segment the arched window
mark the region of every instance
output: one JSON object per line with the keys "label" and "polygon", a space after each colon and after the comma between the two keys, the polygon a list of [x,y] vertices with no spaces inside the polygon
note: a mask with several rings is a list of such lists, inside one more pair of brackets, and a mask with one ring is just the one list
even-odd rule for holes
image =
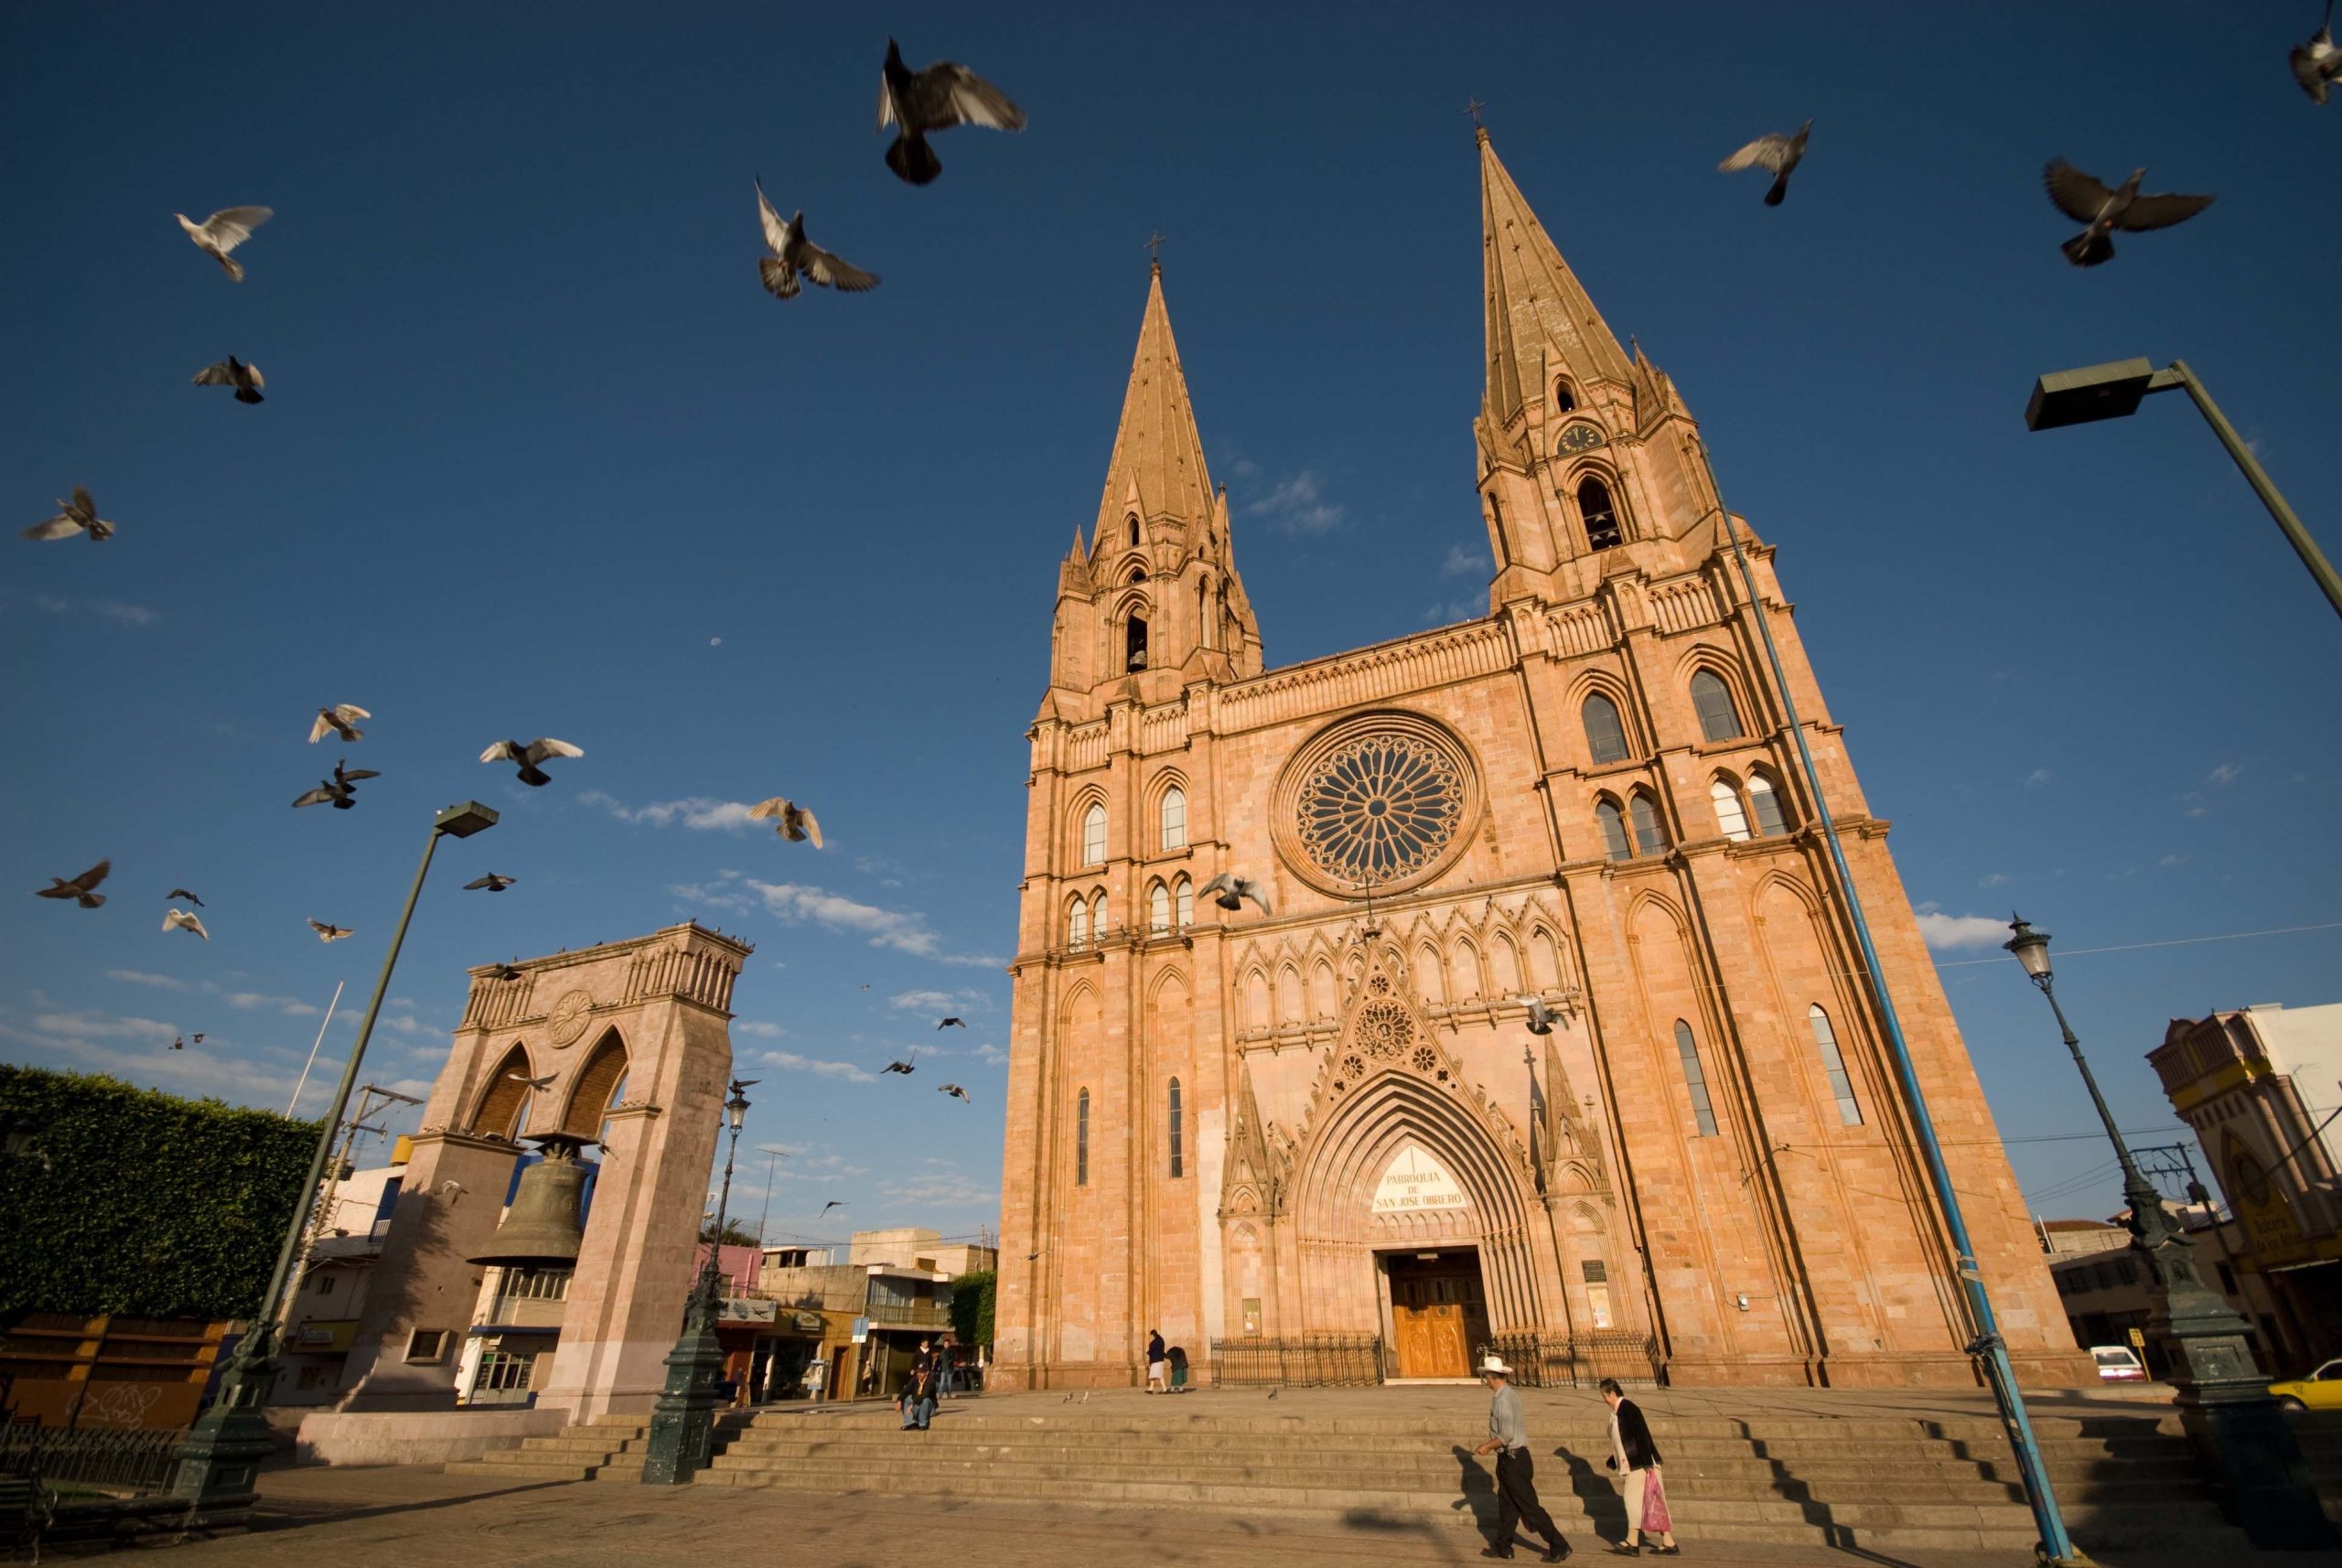
{"label": "arched window", "polygon": [[1746,783],[1747,802],[1756,832],[1763,836],[1782,836],[1789,831],[1777,790],[1769,779],[1760,773],[1752,773]]}
{"label": "arched window", "polygon": [[1596,814],[1606,856],[1613,861],[1624,861],[1633,857],[1633,850],[1619,807],[1615,801],[1605,799],[1597,802]]}
{"label": "arched window", "polygon": [[1160,845],[1164,852],[1178,850],[1187,846],[1187,803],[1184,790],[1175,784],[1164,791],[1159,807]]}
{"label": "arched window", "polygon": [[1809,1022],[1843,1125],[1861,1125],[1863,1120],[1830,1018],[1822,1007],[1813,1004],[1809,1010]]}
{"label": "arched window", "polygon": [[1177,1079],[1174,1078],[1168,1081],[1168,1162],[1170,1177],[1176,1179],[1184,1176],[1184,1149],[1181,1088]]}
{"label": "arched window", "polygon": [[1729,689],[1722,679],[1710,670],[1700,670],[1691,678],[1690,688],[1704,739],[1711,742],[1725,741],[1742,737],[1745,733],[1738,719]]}
{"label": "arched window", "polygon": [[1578,405],[1573,391],[1566,380],[1556,380],[1553,396],[1554,411],[1560,413],[1574,411]]}
{"label": "arched window", "polygon": [[1675,1041],[1692,1107],[1699,1135],[1704,1137],[1717,1136],[1718,1129],[1695,1040],[1687,1022],[1678,1019],[1674,1026]]}
{"label": "arched window", "polygon": [[1137,515],[1133,513],[1128,516],[1127,522],[1130,544],[1134,548],[1141,543],[1141,522]]}
{"label": "arched window", "polygon": [[1107,932],[1107,915],[1106,896],[1101,889],[1093,892],[1090,898],[1089,911],[1089,921],[1093,940],[1102,941]]}
{"label": "arched window", "polygon": [[1149,894],[1149,918],[1151,933],[1156,935],[1167,934],[1171,929],[1171,902],[1168,891],[1164,884],[1157,882],[1152,885]]}
{"label": "arched window", "polygon": [[1712,784],[1711,794],[1720,830],[1728,840],[1744,843],[1751,837],[1748,822],[1738,792],[1729,780],[1720,778]]}
{"label": "arched window", "polygon": [[1193,923],[1193,887],[1188,878],[1183,875],[1175,880],[1173,895],[1175,929],[1184,929]]}
{"label": "arched window", "polygon": [[1598,478],[1589,476],[1577,487],[1576,499],[1590,549],[1597,551],[1615,547],[1622,542],[1623,534],[1616,507],[1609,488]]}
{"label": "arched window", "polygon": [[1582,706],[1582,720],[1593,761],[1599,765],[1626,760],[1629,754],[1619,711],[1612,700],[1599,693],[1587,696]]}
{"label": "arched window", "polygon": [[1106,857],[1107,837],[1107,813],[1103,804],[1093,802],[1083,816],[1081,840],[1082,864],[1086,865],[1102,865]]}
{"label": "arched window", "polygon": [[1078,895],[1073,897],[1069,908],[1067,931],[1068,946],[1073,948],[1085,946],[1089,937],[1088,904]]}
{"label": "arched window", "polygon": [[1209,649],[1216,646],[1215,628],[1209,612],[1209,588],[1208,583],[1199,581],[1197,587],[1197,615],[1198,633],[1203,648]]}
{"label": "arched window", "polygon": [[1126,580],[1126,584],[1134,585],[1144,583],[1147,577],[1147,572],[1144,564],[1133,564]]}
{"label": "arched window", "polygon": [[1086,1088],[1080,1091],[1077,1101],[1076,1176],[1077,1186],[1086,1186],[1089,1173],[1089,1140],[1090,1097]]}
{"label": "arched window", "polygon": [[1148,668],[1148,628],[1146,620],[1134,612],[1127,618],[1125,631],[1125,670],[1135,671]]}
{"label": "arched window", "polygon": [[1649,796],[1638,790],[1629,798],[1629,816],[1638,854],[1646,855],[1661,853],[1668,848],[1668,840],[1655,806]]}

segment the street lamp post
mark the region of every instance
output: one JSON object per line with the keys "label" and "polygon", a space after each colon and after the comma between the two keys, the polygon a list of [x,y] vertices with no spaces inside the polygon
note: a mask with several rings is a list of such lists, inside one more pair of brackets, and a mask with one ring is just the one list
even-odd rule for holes
{"label": "street lamp post", "polygon": [[177,1450],[171,1494],[199,1509],[240,1508],[251,1500],[258,1462],[275,1446],[263,1413],[277,1371],[275,1354],[279,1299],[293,1271],[332,1152],[333,1140],[343,1118],[413,915],[440,839],[466,838],[497,824],[499,813],[479,802],[468,800],[445,808],[437,816],[332,1103],[327,1108],[310,1167],[264,1292],[221,1377],[213,1402],[198,1419]]}
{"label": "street lamp post", "polygon": [[2156,371],[2145,359],[2135,359],[2043,376],[2036,381],[2025,415],[2028,428],[2036,431],[2131,415],[2146,394],[2185,389],[2337,612],[2342,616],[2342,579],[2243,440],[2183,360]]}
{"label": "street lamp post", "polygon": [[2004,944],[2049,1003],[2064,1040],[2111,1139],[2122,1171],[2132,1248],[2144,1266],[2151,1297],[2147,1332],[2165,1351],[2179,1413],[2233,1520],[2263,1550],[2308,1550],[2332,1546],[2336,1538],[2310,1483],[2297,1440],[2271,1395],[2247,1342],[2248,1325],[2199,1274],[2191,1237],[2164,1206],[2159,1192],[2132,1155],[2055,995],[2048,936],[2013,915],[2011,940]]}
{"label": "street lamp post", "polygon": [[730,1139],[713,1235],[704,1262],[686,1304],[682,1335],[665,1360],[669,1375],[654,1407],[640,1479],[647,1484],[685,1484],[710,1462],[724,1357],[717,1333],[722,1297],[719,1262],[737,1144],[750,1103],[743,1091],[751,1084],[735,1079],[724,1106]]}

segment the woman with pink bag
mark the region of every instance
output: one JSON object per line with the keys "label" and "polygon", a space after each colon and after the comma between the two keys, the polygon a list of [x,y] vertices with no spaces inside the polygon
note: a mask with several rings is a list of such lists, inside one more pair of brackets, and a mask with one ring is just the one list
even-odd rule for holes
{"label": "woman with pink bag", "polygon": [[1611,1551],[1619,1555],[1640,1555],[1646,1542],[1656,1555],[1675,1555],[1681,1551],[1674,1539],[1661,1477],[1661,1458],[1640,1409],[1625,1396],[1617,1380],[1604,1379],[1599,1391],[1611,1411],[1610,1435],[1612,1451],[1605,1464],[1622,1478],[1628,1523],[1627,1537]]}

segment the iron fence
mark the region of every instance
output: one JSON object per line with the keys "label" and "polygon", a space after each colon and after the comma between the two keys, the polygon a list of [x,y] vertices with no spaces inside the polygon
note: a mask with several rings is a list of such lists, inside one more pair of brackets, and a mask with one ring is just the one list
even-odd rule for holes
{"label": "iron fence", "polygon": [[64,1429],[21,1425],[0,1429],[0,1476],[38,1481],[51,1489],[66,1493],[86,1492],[118,1498],[145,1496],[168,1490],[177,1449],[187,1435],[183,1431],[89,1427]]}
{"label": "iron fence", "polygon": [[1607,1377],[1626,1386],[1656,1386],[1660,1380],[1657,1341],[1625,1330],[1595,1330],[1576,1336],[1561,1336],[1534,1331],[1499,1334],[1480,1353],[1495,1352],[1511,1369],[1515,1384],[1537,1387],[1593,1387]]}
{"label": "iron fence", "polygon": [[1377,1335],[1313,1334],[1293,1338],[1245,1337],[1210,1340],[1212,1382],[1215,1386],[1280,1385],[1302,1387],[1376,1385],[1383,1381],[1382,1342]]}

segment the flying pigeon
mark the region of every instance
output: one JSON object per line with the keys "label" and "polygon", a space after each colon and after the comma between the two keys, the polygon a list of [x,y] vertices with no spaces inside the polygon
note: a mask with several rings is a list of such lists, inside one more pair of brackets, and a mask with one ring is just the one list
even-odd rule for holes
{"label": "flying pigeon", "polygon": [[880,278],[843,262],[841,258],[811,243],[805,233],[801,209],[784,223],[761,190],[760,179],[756,186],[763,234],[770,254],[757,260],[764,288],[777,298],[789,299],[800,294],[801,278],[845,292],[865,292],[877,285]]}
{"label": "flying pigeon", "polygon": [[501,982],[510,982],[521,978],[522,972],[510,964],[497,963],[491,967],[491,976]]}
{"label": "flying pigeon", "polygon": [[183,1036],[176,1036],[168,1048],[174,1050],[184,1050],[186,1043]]}
{"label": "flying pigeon", "polygon": [[882,1073],[898,1073],[909,1076],[915,1069],[916,1047],[908,1060],[892,1061],[883,1069]]}
{"label": "flying pigeon", "polygon": [[819,850],[823,844],[820,825],[811,811],[784,798],[774,797],[751,807],[747,814],[754,820],[778,819],[775,830],[779,835],[791,842],[811,841]]}
{"label": "flying pigeon", "polygon": [[1749,143],[1718,165],[1719,172],[1736,172],[1756,166],[1774,172],[1775,179],[1763,199],[1767,206],[1778,206],[1783,201],[1789,176],[1803,158],[1811,123],[1809,118],[1794,134],[1767,134]]}
{"label": "flying pigeon", "polygon": [[515,884],[516,878],[498,875],[491,872],[471,882],[463,885],[463,890],[486,890],[495,894]]}
{"label": "flying pigeon", "polygon": [[556,1079],[557,1073],[533,1078],[519,1072],[507,1072],[504,1076],[510,1080],[521,1082],[533,1091],[542,1091],[549,1088]]}
{"label": "flying pigeon", "polygon": [[106,897],[92,890],[110,875],[111,859],[102,861],[71,880],[52,877],[50,888],[35,890],[35,896],[56,899],[73,898],[83,908],[98,908],[105,903]]}
{"label": "flying pigeon", "polygon": [[1273,913],[1262,884],[1246,877],[1221,873],[1201,886],[1200,892],[1217,894],[1216,902],[1220,908],[1232,911],[1241,909],[1242,899],[1250,897],[1266,917]]}
{"label": "flying pigeon", "polygon": [[1528,1009],[1527,1028],[1533,1034],[1542,1036],[1552,1033],[1554,1016],[1542,998],[1524,995],[1516,999]]}
{"label": "flying pigeon", "polygon": [[37,541],[49,541],[66,537],[85,531],[93,542],[101,542],[112,537],[115,531],[115,524],[97,516],[92,499],[86,489],[76,487],[70,501],[59,500],[59,513],[24,531],[24,537]]}
{"label": "flying pigeon", "polygon": [[165,931],[175,929],[191,930],[208,942],[209,935],[200,919],[193,913],[174,908],[167,913],[160,929]]}
{"label": "flying pigeon", "polygon": [[361,738],[364,732],[355,726],[354,720],[372,718],[371,713],[352,703],[346,703],[319,708],[308,737],[311,744],[318,743],[328,733],[338,734],[344,742],[353,742]]}
{"label": "flying pigeon", "polygon": [[734,1094],[743,1093],[746,1089],[757,1086],[762,1080],[747,1080],[733,1079],[730,1084],[730,1091]]}
{"label": "flying pigeon", "polygon": [[338,927],[311,918],[306,923],[317,933],[321,943],[330,943],[351,935],[354,929]]}
{"label": "flying pigeon", "polygon": [[968,1026],[963,1020],[957,1016],[946,1016],[939,1022],[937,1028],[940,1029],[950,1026],[956,1026],[964,1029]]}
{"label": "flying pigeon", "polygon": [[263,401],[264,379],[255,365],[242,361],[231,354],[226,360],[208,366],[194,378],[194,384],[204,386],[233,386],[236,402],[257,405]]}
{"label": "flying pigeon", "polygon": [[231,281],[241,283],[246,274],[243,266],[231,259],[229,253],[251,237],[252,231],[274,216],[272,208],[255,206],[231,208],[215,212],[199,226],[183,214],[174,214],[193,243],[218,261]]}
{"label": "flying pigeon", "polygon": [[2110,233],[2116,229],[2135,231],[2170,227],[2195,216],[2214,202],[2213,195],[2141,194],[2138,188],[2146,170],[2135,167],[2122,187],[2112,189],[2058,157],[2047,165],[2043,184],[2052,202],[2067,216],[2088,226],[2083,232],[2062,243],[2060,250],[2076,267],[2102,264],[2115,254]]}
{"label": "flying pigeon", "polygon": [[2342,79],[2342,48],[2336,46],[2331,34],[2330,24],[2323,27],[2304,44],[2294,46],[2289,52],[2289,63],[2294,79],[2315,103],[2323,104],[2327,101],[2329,85]]}
{"label": "flying pigeon", "polygon": [[824,1204],[822,1213],[826,1214],[831,1208],[846,1206],[843,1200],[830,1200]]}
{"label": "flying pigeon", "polygon": [[885,163],[903,179],[917,186],[930,183],[940,174],[941,163],[925,140],[928,134],[966,124],[1011,132],[1022,130],[1026,123],[1023,112],[998,89],[954,61],[939,61],[914,74],[903,62],[897,43],[891,38],[883,71],[877,125],[880,130],[896,124],[901,129],[885,155]]}
{"label": "flying pigeon", "polygon": [[183,899],[199,908],[203,906],[203,901],[191,891],[181,887],[176,887],[166,897],[170,900]]}
{"label": "flying pigeon", "polygon": [[354,808],[354,784],[359,780],[379,777],[379,771],[369,769],[347,769],[342,762],[337,760],[332,779],[321,781],[318,787],[306,792],[292,804],[296,809],[320,803],[330,803],[336,810],[349,810]]}
{"label": "flying pigeon", "polygon": [[550,782],[550,776],[543,772],[539,765],[552,757],[583,757],[583,750],[559,739],[541,737],[525,744],[507,739],[493,744],[480,754],[479,762],[511,761],[520,764],[518,776],[521,781],[532,787],[541,787]]}
{"label": "flying pigeon", "polygon": [[954,1084],[946,1084],[939,1086],[940,1091],[967,1103],[972,1104],[972,1101],[967,1091],[961,1086]]}

